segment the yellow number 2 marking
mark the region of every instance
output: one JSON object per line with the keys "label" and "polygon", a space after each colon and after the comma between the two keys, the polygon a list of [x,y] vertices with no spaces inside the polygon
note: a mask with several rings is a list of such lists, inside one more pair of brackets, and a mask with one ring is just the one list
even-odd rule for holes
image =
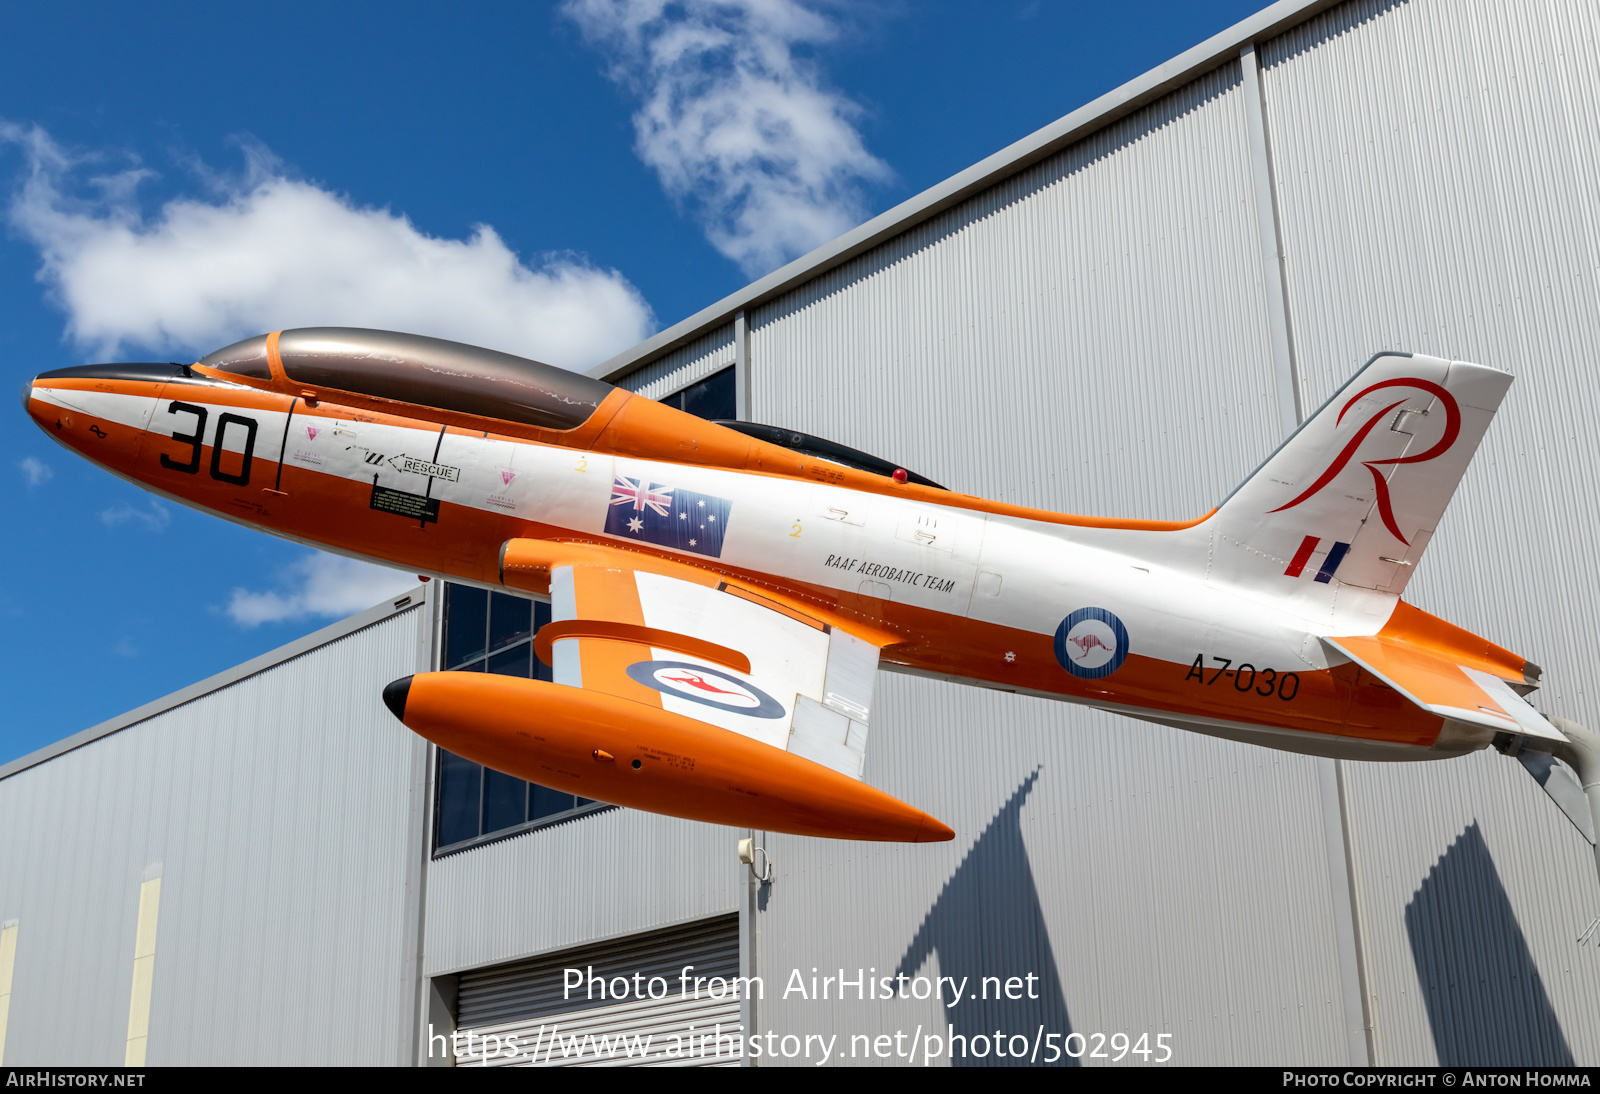
{"label": "yellow number 2 marking", "polygon": [[801,534],[801,523],[797,520],[792,526],[791,532],[788,534],[793,538],[800,538]]}
{"label": "yellow number 2 marking", "polygon": [[587,472],[587,462],[586,458],[580,458],[576,467],[575,470],[579,472]]}

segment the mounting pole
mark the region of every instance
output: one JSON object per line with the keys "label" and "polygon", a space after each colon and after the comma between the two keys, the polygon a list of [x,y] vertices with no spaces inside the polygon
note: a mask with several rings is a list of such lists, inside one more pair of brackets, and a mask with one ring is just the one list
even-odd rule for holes
{"label": "mounting pole", "polygon": [[[1569,739],[1565,744],[1552,742],[1549,751],[1570,766],[1576,773],[1587,800],[1596,833],[1600,835],[1600,736],[1571,720],[1559,717],[1552,717],[1548,720]],[[1597,876],[1600,876],[1600,841],[1593,848],[1596,860]]]}

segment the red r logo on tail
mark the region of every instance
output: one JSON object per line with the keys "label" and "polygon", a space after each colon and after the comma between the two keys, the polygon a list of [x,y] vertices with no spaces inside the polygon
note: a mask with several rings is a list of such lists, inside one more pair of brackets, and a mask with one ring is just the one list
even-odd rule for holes
{"label": "red r logo on tail", "polygon": [[[1453,445],[1460,432],[1461,417],[1458,403],[1446,389],[1436,383],[1418,378],[1397,378],[1375,384],[1350,398],[1339,413],[1338,423],[1355,403],[1374,391],[1395,387],[1415,387],[1437,397],[1446,411],[1446,425],[1442,436],[1433,446],[1419,454],[1363,462],[1373,477],[1379,511],[1386,527],[1402,543],[1410,545],[1395,521],[1387,482],[1378,468],[1382,466],[1427,462],[1443,454]],[[1280,512],[1297,506],[1320,492],[1346,467],[1364,440],[1384,417],[1405,403],[1403,399],[1386,406],[1375,414],[1361,427],[1320,477],[1298,497],[1270,512]]]}

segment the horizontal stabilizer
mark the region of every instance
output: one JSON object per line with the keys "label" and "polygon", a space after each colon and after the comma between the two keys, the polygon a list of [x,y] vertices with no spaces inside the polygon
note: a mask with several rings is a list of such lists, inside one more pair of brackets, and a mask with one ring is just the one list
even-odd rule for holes
{"label": "horizontal stabilizer", "polygon": [[1382,635],[1359,637],[1324,638],[1323,641],[1405,696],[1409,701],[1444,718],[1490,728],[1499,731],[1562,742],[1568,739],[1519,696],[1505,680],[1477,668],[1464,666],[1438,652]]}

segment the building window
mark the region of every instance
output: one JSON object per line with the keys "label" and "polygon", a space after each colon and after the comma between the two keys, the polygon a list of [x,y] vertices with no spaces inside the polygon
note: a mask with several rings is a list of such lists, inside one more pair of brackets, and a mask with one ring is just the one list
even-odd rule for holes
{"label": "building window", "polygon": [[[440,749],[435,829],[435,853],[460,849],[609,806],[511,777]],[[449,583],[446,596],[444,634],[444,669],[459,671],[482,671],[550,681],[552,671],[533,654],[533,638],[539,628],[550,621],[550,605],[503,593]]]}
{"label": "building window", "polygon": [[735,368],[728,367],[698,383],[671,395],[661,401],[670,406],[706,419],[717,420],[733,420],[738,419],[735,376]]}

